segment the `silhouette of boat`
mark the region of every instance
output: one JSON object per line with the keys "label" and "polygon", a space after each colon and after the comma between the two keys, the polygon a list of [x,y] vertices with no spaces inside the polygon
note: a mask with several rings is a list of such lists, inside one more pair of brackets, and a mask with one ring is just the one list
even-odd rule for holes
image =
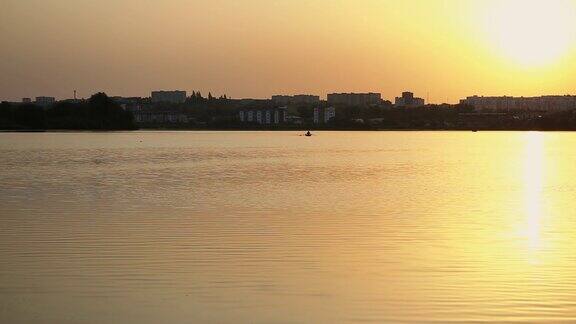
{"label": "silhouette of boat", "polygon": [[306,132],[308,133],[305,133],[306,138],[307,137],[311,137],[312,135],[310,131]]}

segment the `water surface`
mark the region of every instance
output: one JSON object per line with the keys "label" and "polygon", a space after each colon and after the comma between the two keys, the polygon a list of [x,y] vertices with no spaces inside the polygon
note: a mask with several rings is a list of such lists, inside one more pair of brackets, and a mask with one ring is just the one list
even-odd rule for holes
{"label": "water surface", "polygon": [[576,133],[466,132],[324,132],[308,139],[292,132],[134,132],[126,133],[84,133],[0,134],[0,323],[256,323],[445,322],[485,321],[542,322],[576,322]]}

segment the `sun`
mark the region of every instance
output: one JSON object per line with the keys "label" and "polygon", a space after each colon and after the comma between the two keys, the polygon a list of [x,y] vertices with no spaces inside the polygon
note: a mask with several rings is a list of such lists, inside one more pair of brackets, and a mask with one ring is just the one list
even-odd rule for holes
{"label": "sun", "polygon": [[576,1],[572,0],[499,0],[490,5],[486,18],[486,28],[488,36],[500,54],[524,66],[540,66],[554,63],[567,54],[573,49],[576,38]]}

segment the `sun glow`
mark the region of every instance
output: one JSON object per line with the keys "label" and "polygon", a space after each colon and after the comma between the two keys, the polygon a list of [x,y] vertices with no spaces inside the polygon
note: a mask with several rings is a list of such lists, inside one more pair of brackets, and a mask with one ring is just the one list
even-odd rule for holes
{"label": "sun glow", "polygon": [[525,66],[538,66],[551,64],[559,60],[573,48],[576,38],[576,5],[574,0],[499,0],[489,7],[486,22],[486,29],[491,40],[496,46],[501,54],[518,63]]}

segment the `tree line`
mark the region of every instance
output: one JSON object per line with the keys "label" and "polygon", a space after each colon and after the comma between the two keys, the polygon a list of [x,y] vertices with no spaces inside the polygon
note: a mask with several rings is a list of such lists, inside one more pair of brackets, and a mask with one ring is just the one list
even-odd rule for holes
{"label": "tree line", "polygon": [[69,101],[59,102],[48,108],[32,104],[15,104],[4,102],[0,104],[0,129],[9,130],[47,130],[51,129],[74,130],[131,130],[137,128],[134,121],[134,117],[131,112],[125,110],[104,93],[97,93],[85,101]]}

